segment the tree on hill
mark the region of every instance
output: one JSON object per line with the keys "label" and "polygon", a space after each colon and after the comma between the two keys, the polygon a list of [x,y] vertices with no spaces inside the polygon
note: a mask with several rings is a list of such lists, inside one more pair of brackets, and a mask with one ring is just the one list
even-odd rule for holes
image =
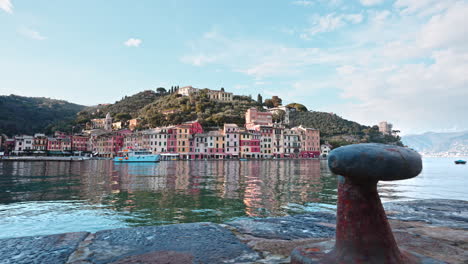
{"label": "tree on hill", "polygon": [[269,108],[277,107],[282,105],[282,99],[277,96],[273,96],[271,99],[267,99],[264,101],[264,105]]}
{"label": "tree on hill", "polygon": [[26,97],[14,95],[9,96],[0,96],[0,134],[4,133],[9,136],[12,136],[18,134],[32,134],[40,132],[50,132],[49,128],[56,126],[59,127],[69,129],[64,125],[68,122],[72,122],[76,118],[76,114],[84,108],[86,107],[61,100],[56,100],[48,98]]}
{"label": "tree on hill", "polygon": [[258,94],[257,99],[257,103],[261,105],[263,104],[263,99],[261,95],[262,94]]}
{"label": "tree on hill", "polygon": [[115,117],[116,121],[120,121],[125,122],[133,118],[132,117],[130,114],[126,113],[118,113]]}
{"label": "tree on hill", "polygon": [[[190,121],[197,119],[205,126],[218,126],[225,122],[228,123],[235,123],[239,125],[244,125],[245,121],[244,116],[247,109],[257,106],[257,102],[247,97],[236,97],[232,102],[223,102],[210,100],[206,89],[201,89],[199,93],[188,96],[180,96],[175,94],[162,97],[158,100],[142,108],[138,116],[153,126],[160,126],[172,124],[179,124],[183,122]],[[163,119],[159,114],[166,112]]]}
{"label": "tree on hill", "polygon": [[354,143],[364,143],[368,142],[383,143],[401,145],[400,138],[392,136],[386,136],[379,132],[377,127],[370,127],[361,125],[355,122],[344,119],[335,114],[320,112],[290,112],[290,126],[297,126],[302,125],[306,127],[315,128],[320,130],[321,139],[329,141],[334,147]]}
{"label": "tree on hill", "polygon": [[160,87],[155,90],[161,95],[165,94],[166,93],[166,89],[162,87]]}
{"label": "tree on hill", "polygon": [[272,100],[274,107],[277,107],[282,105],[282,99],[277,96],[273,96],[272,99]]}
{"label": "tree on hill", "polygon": [[272,99],[267,99],[264,101],[264,105],[268,108],[273,108],[274,106]]}
{"label": "tree on hill", "polygon": [[286,107],[291,108],[297,109],[296,110],[296,111],[303,112],[307,112],[308,110],[304,105],[297,103],[291,103],[286,106]]}

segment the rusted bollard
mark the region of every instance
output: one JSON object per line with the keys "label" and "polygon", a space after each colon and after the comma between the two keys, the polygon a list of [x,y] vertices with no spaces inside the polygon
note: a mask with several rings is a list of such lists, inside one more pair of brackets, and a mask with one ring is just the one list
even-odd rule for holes
{"label": "rusted bollard", "polygon": [[397,245],[377,191],[377,184],[378,180],[389,181],[407,179],[417,176],[422,171],[422,160],[418,153],[407,148],[381,144],[374,144],[370,143],[345,146],[334,150],[329,154],[328,165],[332,172],[338,175],[338,196],[335,246],[330,248],[330,243],[318,243],[296,248],[291,255],[291,263],[295,264],[312,263],[379,263],[438,263],[429,258],[399,249]]}

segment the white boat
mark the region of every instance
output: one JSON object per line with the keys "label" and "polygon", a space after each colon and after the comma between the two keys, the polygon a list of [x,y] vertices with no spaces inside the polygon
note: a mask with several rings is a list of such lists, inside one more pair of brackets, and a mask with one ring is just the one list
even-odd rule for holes
{"label": "white boat", "polygon": [[114,158],[114,162],[121,162],[125,163],[130,162],[159,162],[160,160],[160,155],[158,154],[152,154],[152,152],[147,150],[141,149],[143,150],[125,150],[121,152],[119,152],[119,156],[118,156]]}

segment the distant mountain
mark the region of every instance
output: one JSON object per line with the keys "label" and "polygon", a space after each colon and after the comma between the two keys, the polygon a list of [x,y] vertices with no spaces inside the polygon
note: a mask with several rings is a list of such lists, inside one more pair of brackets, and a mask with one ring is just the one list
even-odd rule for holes
{"label": "distant mountain", "polygon": [[468,155],[468,130],[463,132],[439,133],[432,132],[428,132],[423,134],[417,135],[410,135],[402,137],[402,140],[404,144],[426,155],[449,156],[464,156]]}
{"label": "distant mountain", "polygon": [[78,112],[86,107],[61,100],[56,100],[48,98],[26,97],[14,95],[9,96],[0,96],[0,134],[5,134],[9,136],[20,134],[30,134],[42,132],[50,132],[59,128],[69,128],[68,124],[71,120],[75,119]]}

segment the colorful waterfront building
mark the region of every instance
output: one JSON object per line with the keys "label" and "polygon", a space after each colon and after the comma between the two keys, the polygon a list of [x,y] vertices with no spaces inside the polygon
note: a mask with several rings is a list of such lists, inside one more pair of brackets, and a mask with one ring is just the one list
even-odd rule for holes
{"label": "colorful waterfront building", "polygon": [[88,136],[82,135],[74,135],[70,137],[72,142],[71,150],[74,152],[89,152],[90,150],[90,139]]}
{"label": "colorful waterfront building", "polygon": [[245,126],[248,130],[258,130],[258,126],[272,126],[273,124],[272,117],[272,113],[270,112],[262,112],[260,111],[256,108],[251,108],[246,111],[245,118],[246,123]]}
{"label": "colorful waterfront building", "polygon": [[279,158],[283,158],[284,156],[285,151],[284,138],[284,131],[285,127],[281,125],[277,124],[274,124],[273,129],[273,153],[274,157]]}
{"label": "colorful waterfront building", "polygon": [[260,132],[259,132],[255,130],[244,130],[240,132],[240,157],[243,158],[259,158],[261,153],[260,148],[260,140],[261,136]]}
{"label": "colorful waterfront building", "polygon": [[36,133],[34,136],[33,143],[33,150],[36,151],[41,151],[43,152],[47,150],[47,146],[48,144],[47,142],[48,140],[45,134]]}
{"label": "colorful waterfront building", "polygon": [[209,131],[207,137],[208,149],[208,153],[210,158],[220,159],[224,159],[225,154],[224,151],[224,134],[220,131]]}
{"label": "colorful waterfront building", "polygon": [[62,154],[62,140],[61,138],[49,137],[47,143],[47,149],[50,155],[51,154]]}
{"label": "colorful waterfront building", "polygon": [[4,140],[3,145],[3,152],[6,154],[4,155],[9,154],[13,152],[15,148],[15,139],[13,138],[8,138]]}
{"label": "colorful waterfront building", "polygon": [[298,126],[291,129],[295,132],[300,136],[301,146],[301,151],[299,155],[300,157],[305,158],[318,158],[320,155],[320,134],[319,130],[310,128],[305,128],[302,126]]}
{"label": "colorful waterfront building", "polygon": [[177,129],[176,127],[172,127],[167,130],[167,152],[175,154],[176,152],[177,154]]}
{"label": "colorful waterfront building", "polygon": [[149,150],[156,154],[157,153],[163,153],[167,152],[167,140],[169,127],[162,127],[160,128],[155,128],[150,130],[149,129],[147,133],[149,136]]}
{"label": "colorful waterfront building", "polygon": [[209,137],[207,133],[199,133],[201,134],[196,134],[194,135],[194,139],[195,159],[200,159],[207,158],[210,156],[208,151],[209,151],[208,143],[209,145],[208,139]]}
{"label": "colorful waterfront building", "polygon": [[23,135],[21,136],[16,136],[15,139],[15,146],[14,151],[16,154],[20,154],[25,152],[29,152],[33,151],[33,145],[34,137],[29,135]]}
{"label": "colorful waterfront building", "polygon": [[99,135],[93,138],[92,143],[93,141],[93,150],[94,154],[103,157],[113,157],[117,155],[119,151],[123,149],[124,144],[124,140],[128,135],[132,133],[130,130],[122,130],[114,132]]}
{"label": "colorful waterfront building", "polygon": [[284,147],[284,157],[289,158],[297,158],[300,156],[301,148],[300,135],[293,130],[291,129],[284,129],[283,135]]}
{"label": "colorful waterfront building", "polygon": [[240,150],[239,127],[235,124],[224,124],[223,130],[225,146],[224,148],[225,158],[238,158],[239,156]]}
{"label": "colorful waterfront building", "polygon": [[260,133],[260,142],[261,158],[272,158],[274,154],[274,130],[273,126],[260,126],[259,125],[258,130]]}

